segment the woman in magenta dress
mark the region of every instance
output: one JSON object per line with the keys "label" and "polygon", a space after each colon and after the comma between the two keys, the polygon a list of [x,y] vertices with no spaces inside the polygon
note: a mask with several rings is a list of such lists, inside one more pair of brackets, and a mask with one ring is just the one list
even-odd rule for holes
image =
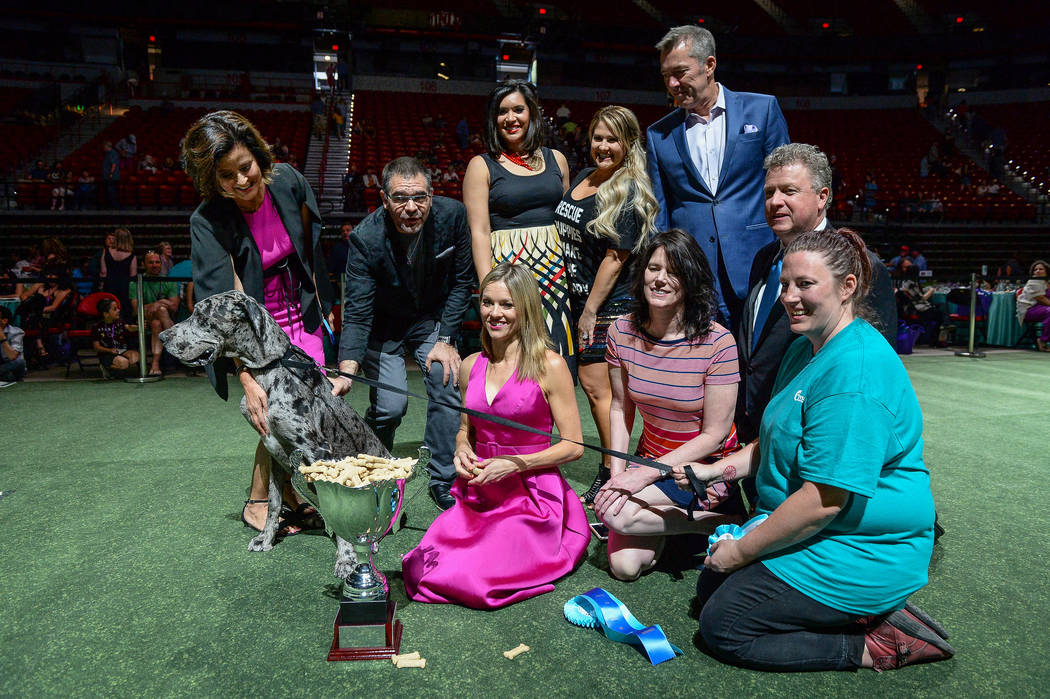
{"label": "woman in magenta dress", "polygon": [[[289,165],[274,163],[270,149],[256,128],[244,117],[232,111],[218,111],[205,115],[189,129],[184,142],[183,163],[204,200],[190,218],[191,248],[195,296],[199,299],[238,288],[264,305],[293,342],[319,363],[324,364],[322,324],[332,305],[333,294],[319,241],[321,220],[314,194],[303,176]],[[242,522],[251,529],[260,530],[266,518],[270,457],[260,441],[256,451],[250,494],[242,512]],[[245,366],[237,369],[253,424],[261,435],[266,433],[266,395]],[[300,502],[290,487],[285,492],[286,502],[300,503],[296,513],[280,531],[286,535],[299,531],[294,522],[302,519],[316,525],[316,512]],[[207,373],[220,396],[226,397],[227,360],[219,360]]]}
{"label": "woman in magenta dress", "polygon": [[[458,504],[438,516],[421,541],[402,561],[407,594],[417,602],[454,603],[481,610],[502,607],[554,590],[553,582],[571,572],[584,557],[591,534],[583,506],[557,467],[582,455],[581,446],[565,440],[552,444],[549,438],[464,415],[458,435],[454,462],[459,477],[451,490]],[[582,435],[571,375],[563,357],[551,350],[536,282],[525,266],[501,262],[484,278],[480,289],[483,352],[470,356],[462,363],[460,381],[465,406],[550,432],[555,425],[566,440],[581,441]]]}

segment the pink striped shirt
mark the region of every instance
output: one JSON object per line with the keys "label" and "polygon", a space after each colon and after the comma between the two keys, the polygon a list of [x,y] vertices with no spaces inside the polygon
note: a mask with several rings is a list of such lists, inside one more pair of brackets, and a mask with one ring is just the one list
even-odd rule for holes
{"label": "pink striped shirt", "polygon": [[[730,384],[740,382],[736,343],[729,331],[717,323],[712,323],[710,332],[704,337],[694,340],[660,341],[635,328],[629,315],[618,318],[609,329],[606,360],[610,365],[625,368],[627,373],[627,393],[643,417],[643,429],[638,451],[644,456],[656,459],[699,435],[702,430],[705,385],[710,384]],[[712,457],[737,450],[736,432],[734,427],[723,450]]]}

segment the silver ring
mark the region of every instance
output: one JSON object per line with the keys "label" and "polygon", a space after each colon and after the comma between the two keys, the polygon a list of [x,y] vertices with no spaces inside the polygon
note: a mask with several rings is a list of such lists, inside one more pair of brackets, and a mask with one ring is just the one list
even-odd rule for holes
{"label": "silver ring", "polygon": [[581,338],[585,340],[590,338],[588,334],[582,334],[581,337]]}

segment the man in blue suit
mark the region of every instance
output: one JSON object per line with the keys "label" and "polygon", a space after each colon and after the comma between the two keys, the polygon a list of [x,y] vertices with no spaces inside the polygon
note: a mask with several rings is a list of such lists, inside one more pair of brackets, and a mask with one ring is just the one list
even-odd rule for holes
{"label": "man in blue suit", "polygon": [[661,209],[656,222],[659,231],[679,227],[694,236],[707,256],[715,276],[720,308],[727,327],[734,327],[748,292],[749,273],[755,253],[775,238],[764,217],[763,158],[778,146],[789,142],[787,124],[774,96],[730,91],[715,81],[715,40],[708,30],[687,24],[670,30],[655,47],[660,51],[662,78],[679,108],[650,127],[647,132],[648,168]]}

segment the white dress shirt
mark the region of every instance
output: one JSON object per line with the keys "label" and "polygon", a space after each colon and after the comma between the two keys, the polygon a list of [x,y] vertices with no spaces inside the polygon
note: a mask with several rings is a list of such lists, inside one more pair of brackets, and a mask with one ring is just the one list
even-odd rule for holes
{"label": "white dress shirt", "polygon": [[697,169],[713,194],[717,193],[718,179],[724,157],[726,140],[726,124],[724,91],[718,83],[718,95],[715,104],[707,117],[702,117],[693,112],[688,113],[686,121],[686,139],[689,152]]}

